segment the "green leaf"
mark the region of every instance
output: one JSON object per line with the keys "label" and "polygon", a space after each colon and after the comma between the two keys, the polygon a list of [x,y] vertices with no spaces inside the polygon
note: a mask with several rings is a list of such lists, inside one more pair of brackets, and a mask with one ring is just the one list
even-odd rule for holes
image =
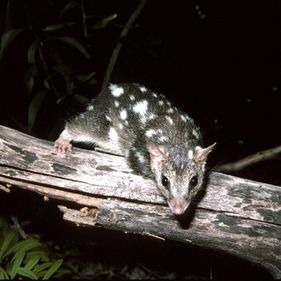
{"label": "green leaf", "polygon": [[8,274],[4,268],[0,266],[0,280],[5,280],[9,279],[9,275]]}
{"label": "green leaf", "polygon": [[108,24],[110,22],[116,18],[117,16],[117,14],[114,14],[110,15],[104,18],[92,27],[92,29],[100,29],[105,28]]}
{"label": "green leaf", "polygon": [[90,56],[85,47],[79,42],[75,39],[71,37],[51,37],[47,39],[46,40],[46,41],[51,40],[57,40],[65,43],[70,45],[75,48],[82,54],[87,58],[88,58],[89,60]]}
{"label": "green leaf", "polygon": [[34,76],[35,70],[34,65],[32,66],[30,66],[27,70],[24,76],[24,83],[28,92],[28,95],[30,95],[32,91],[34,84],[34,80],[35,80]]}
{"label": "green leaf", "polygon": [[50,82],[49,81],[49,77],[45,78],[47,79],[44,79],[43,83],[45,88],[48,90],[52,89],[51,88]]}
{"label": "green leaf", "polygon": [[77,25],[77,23],[73,22],[65,22],[67,23],[59,24],[49,25],[41,29],[43,33],[44,32],[49,32],[65,29],[72,26]]}
{"label": "green leaf", "polygon": [[42,31],[45,31],[50,32],[48,31],[53,31],[65,28],[67,26],[64,24],[53,24],[55,25],[50,25],[45,27],[45,28],[42,29]]}
{"label": "green leaf", "polygon": [[36,255],[26,259],[27,261],[24,267],[24,269],[28,270],[32,270],[39,262],[41,258],[41,256],[40,255]]}
{"label": "green leaf", "polygon": [[30,46],[29,45],[27,56],[27,60],[29,64],[35,64],[36,51],[37,51],[39,43],[40,43],[39,40],[34,41]]}
{"label": "green leaf", "polygon": [[26,252],[39,247],[42,247],[42,244],[38,241],[34,239],[27,239],[29,240],[25,240],[18,243],[12,247],[4,254],[3,258],[11,254],[12,253],[17,253],[18,251],[22,251]]}
{"label": "green leaf", "polygon": [[25,30],[23,29],[13,29],[8,31],[1,36],[0,45],[0,63],[1,63],[7,50],[9,47],[19,35],[20,34]]}
{"label": "green leaf", "polygon": [[74,96],[73,94],[73,99],[81,104],[85,106],[85,105],[89,103],[89,99],[81,95],[79,95],[75,94]]}
{"label": "green leaf", "polygon": [[59,16],[60,17],[66,12],[69,10],[70,10],[77,7],[78,6],[78,2],[74,0],[71,1],[67,4],[65,6],[60,13]]}
{"label": "green leaf", "polygon": [[[85,75],[81,74],[76,75],[76,78],[81,82],[89,82],[91,84],[96,84],[97,82],[94,78],[94,77],[96,73],[97,72],[93,72]],[[90,81],[94,80],[95,82],[95,83]]]}
{"label": "green leaf", "polygon": [[59,260],[55,260],[52,264],[51,266],[45,274],[42,279],[43,280],[48,280],[61,266],[63,262],[63,260],[61,259],[57,259]]}
{"label": "green leaf", "polygon": [[61,103],[65,98],[69,96],[67,93],[66,95],[64,95],[61,97],[57,99],[56,103],[57,105]]}
{"label": "green leaf", "polygon": [[23,260],[25,255],[25,251],[21,251],[23,250],[19,251],[14,255],[14,256],[11,262],[12,267],[11,265],[10,275],[12,279],[17,275],[19,267],[21,266]]}
{"label": "green leaf", "polygon": [[44,89],[35,95],[29,105],[28,110],[28,132],[31,132],[34,126],[39,110],[45,97],[46,97],[47,91]]}
{"label": "green leaf", "polygon": [[4,259],[6,252],[7,254],[7,249],[11,247],[13,243],[17,242],[18,240],[18,235],[16,231],[12,229],[9,229],[4,232],[3,233],[3,242],[1,243],[0,256],[0,260],[2,260],[2,256]]}
{"label": "green leaf", "polygon": [[94,73],[86,74],[87,75],[80,74],[76,75],[76,77],[79,81],[83,82],[87,81],[93,77],[96,73],[97,72],[92,72]]}
{"label": "green leaf", "polygon": [[54,278],[59,279],[61,279],[62,276],[71,274],[72,272],[73,274],[73,271],[69,269],[64,268],[60,267],[62,268],[59,268],[57,272],[55,273]]}
{"label": "green leaf", "polygon": [[22,275],[20,276],[26,277],[33,280],[38,280],[38,278],[35,273],[32,272],[32,271],[25,268],[19,267],[17,271],[17,274]]}
{"label": "green leaf", "polygon": [[47,250],[43,250],[43,249],[41,250],[37,250],[28,252],[26,256],[27,256],[27,262],[30,258],[31,259],[35,257],[41,257],[39,258],[43,261],[49,261],[48,254]]}
{"label": "green leaf", "polygon": [[52,264],[52,262],[46,262],[35,266],[33,270],[32,270],[39,278],[44,276],[45,272],[45,270],[49,268]]}

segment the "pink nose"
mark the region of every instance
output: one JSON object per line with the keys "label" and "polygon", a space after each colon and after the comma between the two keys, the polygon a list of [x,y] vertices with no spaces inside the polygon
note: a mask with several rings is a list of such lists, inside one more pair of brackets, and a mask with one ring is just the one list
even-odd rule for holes
{"label": "pink nose", "polygon": [[173,214],[178,215],[182,215],[184,213],[185,209],[177,207],[178,208],[172,208],[172,210]]}
{"label": "pink nose", "polygon": [[188,205],[188,202],[185,200],[181,198],[179,199],[174,199],[176,198],[172,199],[169,203],[169,205],[171,209],[173,214],[177,215],[181,215],[184,214],[185,211]]}

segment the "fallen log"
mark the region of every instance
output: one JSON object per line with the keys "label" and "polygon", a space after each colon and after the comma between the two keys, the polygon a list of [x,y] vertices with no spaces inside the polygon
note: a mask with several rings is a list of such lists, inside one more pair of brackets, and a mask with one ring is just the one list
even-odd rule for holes
{"label": "fallen log", "polygon": [[126,163],[124,157],[101,152],[74,148],[73,153],[65,154],[55,154],[51,152],[53,143],[45,140],[35,138],[26,134],[0,125],[0,189],[7,192],[15,185],[21,188],[38,193],[47,198],[57,199],[59,207],[63,214],[63,218],[78,225],[96,226],[155,237],[161,239],[170,239],[232,254],[264,267],[277,279],[281,279],[281,187],[214,172],[209,174],[205,195],[198,205],[187,226],[185,226],[172,215],[164,199],[160,194],[153,181],[134,174]]}

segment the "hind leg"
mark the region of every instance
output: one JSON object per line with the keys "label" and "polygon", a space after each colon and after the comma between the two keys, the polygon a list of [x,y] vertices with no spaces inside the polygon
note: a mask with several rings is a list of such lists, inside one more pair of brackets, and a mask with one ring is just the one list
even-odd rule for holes
{"label": "hind leg", "polygon": [[79,142],[89,144],[89,145],[98,143],[99,133],[101,126],[101,121],[99,116],[95,116],[95,113],[92,111],[86,111],[78,115],[67,122],[64,129],[57,140],[56,140],[54,144],[53,151],[59,153],[63,153],[68,152],[72,150],[72,142]]}

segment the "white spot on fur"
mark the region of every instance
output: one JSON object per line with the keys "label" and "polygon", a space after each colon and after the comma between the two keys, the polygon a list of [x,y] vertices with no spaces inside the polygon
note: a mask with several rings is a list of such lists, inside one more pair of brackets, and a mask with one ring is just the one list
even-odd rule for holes
{"label": "white spot on fur", "polygon": [[183,121],[186,122],[186,117],[185,116],[181,114],[180,116]]}
{"label": "white spot on fur", "polygon": [[147,137],[151,137],[156,134],[158,133],[154,130],[152,129],[148,129],[150,130],[147,130],[145,134]]}
{"label": "white spot on fur", "polygon": [[198,132],[194,129],[193,128],[192,132],[195,138],[196,137],[198,140],[200,136]]}
{"label": "white spot on fur", "polygon": [[82,114],[80,114],[80,116],[83,120],[85,117],[85,116],[82,112]]}
{"label": "white spot on fur", "polygon": [[140,163],[144,163],[145,162],[145,158],[144,157],[140,152],[136,152],[135,154],[137,157]]}
{"label": "white spot on fur", "polygon": [[156,98],[157,96],[157,94],[153,93],[152,96]]}
{"label": "white spot on fur", "polygon": [[119,107],[120,104],[119,101],[115,100],[114,103],[115,107]]}
{"label": "white spot on fur", "polygon": [[184,170],[184,163],[181,163],[180,165],[180,169],[183,170]]}
{"label": "white spot on fur", "polygon": [[164,142],[168,140],[169,139],[165,136],[161,136],[159,139],[159,141]]}
{"label": "white spot on fur", "polygon": [[169,116],[165,116],[166,119],[172,126],[174,123],[171,117]]}
{"label": "white spot on fur", "polygon": [[186,115],[185,116],[186,120],[189,122],[194,123],[194,121],[190,116]]}
{"label": "white spot on fur", "polygon": [[155,118],[156,116],[156,115],[152,113],[146,118],[149,120],[151,120]]}
{"label": "white spot on fur", "polygon": [[109,131],[109,137],[112,141],[117,142],[118,142],[119,136],[118,138],[118,133],[116,131],[112,126]]}
{"label": "white spot on fur", "polygon": [[147,111],[148,106],[148,102],[146,100],[142,100],[144,101],[141,101],[137,103],[133,106],[133,111],[138,114],[139,114],[143,117],[145,117],[145,115]]}
{"label": "white spot on fur", "polygon": [[87,109],[88,111],[92,111],[94,108],[94,106],[93,105],[89,105],[88,107],[87,105]]}
{"label": "white spot on fur", "polygon": [[174,113],[174,109],[173,108],[169,108],[167,112],[168,113],[172,113],[170,114]]}
{"label": "white spot on fur", "polygon": [[120,118],[123,120],[127,119],[127,112],[124,108],[120,113]]}
{"label": "white spot on fur", "polygon": [[123,124],[119,123],[118,127],[121,129],[125,128],[124,127]]}
{"label": "white spot on fur", "polygon": [[141,92],[146,92],[147,90],[147,88],[143,86],[139,87],[139,88]]}
{"label": "white spot on fur", "polygon": [[64,129],[62,133],[61,133],[59,137],[63,139],[65,139],[71,141],[73,138],[72,134],[67,130],[69,129]]}
{"label": "white spot on fur", "polygon": [[188,157],[191,161],[193,158],[194,154],[193,150],[189,150],[188,153]]}
{"label": "white spot on fur", "polygon": [[110,117],[106,115],[105,116],[106,120],[111,121],[112,121]]}
{"label": "white spot on fur", "polygon": [[129,97],[131,101],[134,101],[135,100],[135,96],[131,95]]}
{"label": "white spot on fur", "polygon": [[119,97],[124,93],[124,89],[121,87],[115,84],[111,84],[109,87],[109,89],[110,89],[113,96],[115,97]]}
{"label": "white spot on fur", "polygon": [[162,100],[161,101],[160,99],[159,104],[161,107],[164,103],[164,101]]}

